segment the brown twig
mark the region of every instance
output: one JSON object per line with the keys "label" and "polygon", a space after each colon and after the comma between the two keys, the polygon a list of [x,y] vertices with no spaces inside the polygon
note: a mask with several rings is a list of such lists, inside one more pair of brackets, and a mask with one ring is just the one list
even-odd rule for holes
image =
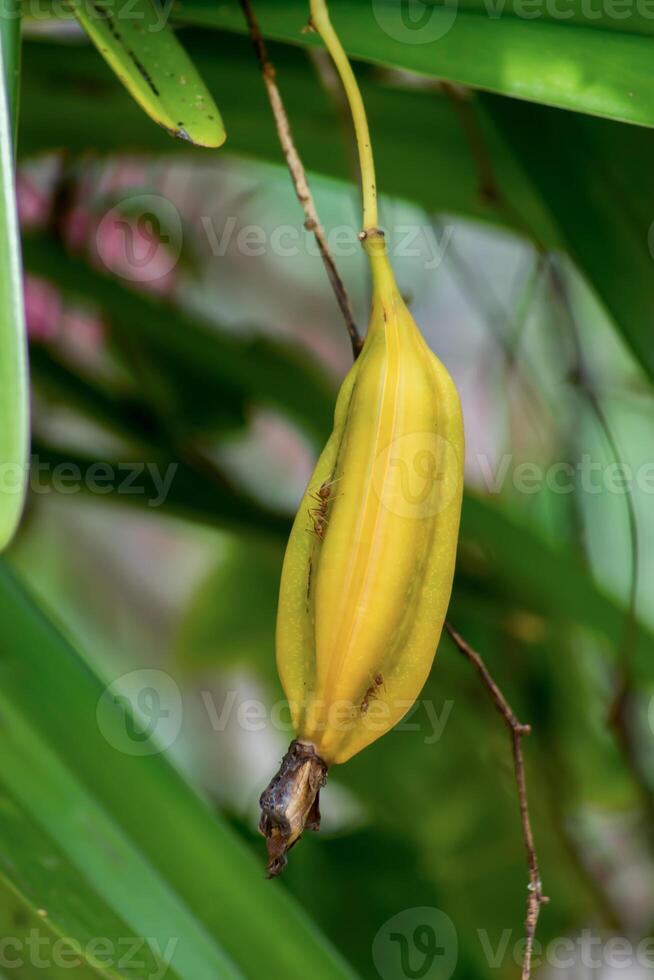
{"label": "brown twig", "polygon": [[[342,311],[351,341],[354,358],[358,356],[362,343],[353,321],[350,303],[343,283],[333,262],[306,178],[306,173],[292,138],[290,127],[281,97],[274,79],[275,71],[268,58],[267,51],[249,0],[240,0],[249,28],[251,38],[259,61],[282,146],[296,191],[307,218],[306,226],[314,231],[331,284]],[[473,649],[447,621],[445,627],[458,648],[475,668],[511,733],[514,764],[529,877],[526,924],[526,944],[522,970],[522,980],[531,978],[531,963],[536,929],[541,907],[549,901],[543,893],[529,812],[522,744],[522,738],[532,732],[530,726],[520,723],[477,652]]]}
{"label": "brown twig", "polygon": [[280,92],[275,79],[275,69],[269,58],[266,45],[261,33],[250,0],[240,0],[263,77],[281,145],[296,193],[305,215],[305,228],[314,234],[328,277],[342,313],[351,343],[354,359],[358,356],[362,346],[362,340],[355,324],[351,304],[343,282],[330,251],[307,180],[305,170],[294,141],[290,124]]}
{"label": "brown twig", "polygon": [[525,924],[526,943],[522,967],[522,980],[529,980],[531,973],[531,963],[537,924],[541,909],[549,900],[543,893],[529,810],[522,742],[523,737],[531,734],[531,727],[520,722],[488,670],[482,658],[447,621],[444,626],[459,650],[470,662],[481,678],[510,733],[524,844],[526,853],[529,876],[526,919]]}

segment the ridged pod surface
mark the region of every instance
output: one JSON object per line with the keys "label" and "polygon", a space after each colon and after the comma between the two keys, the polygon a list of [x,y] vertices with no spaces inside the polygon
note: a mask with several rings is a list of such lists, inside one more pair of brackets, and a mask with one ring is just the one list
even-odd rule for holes
{"label": "ridged pod surface", "polygon": [[333,433],[319,459],[295,519],[286,552],[280,590],[276,643],[278,668],[299,740],[312,746],[327,766],[344,762],[394,726],[414,703],[430,671],[450,598],[456,554],[463,481],[464,437],[458,393],[446,369],[425,343],[398,290],[381,241],[377,255],[372,249],[373,303],[368,334],[360,355],[344,381],[337,400]]}
{"label": "ridged pod surface", "polygon": [[445,368],[426,345],[399,292],[386,253],[383,231],[377,227],[377,189],[369,128],[359,88],[347,56],[330,21],[326,0],[310,0],[310,28],[319,32],[343,84],[356,135],[361,176],[364,230],[360,236],[371,265],[373,288],[372,310],[365,344],[339,392],[332,433],[320,457],[299,508],[288,543],[281,579],[276,638],[278,672],[289,701],[296,734],[278,772],[262,795],[260,829],[267,839],[269,875],[281,873],[287,853],[305,829],[319,829],[319,793],[331,765],[345,762],[394,726],[415,703],[432,665],[450,597],[456,557],[463,483],[464,437],[458,392]]}
{"label": "ridged pod surface", "polygon": [[382,232],[374,231],[366,245],[373,273],[373,303],[368,333],[361,353],[343,383],[336,403],[334,428],[302,499],[288,542],[281,579],[276,638],[278,671],[289,702],[296,735],[278,773],[261,796],[261,832],[267,837],[269,874],[277,875],[286,864],[286,853],[306,828],[320,828],[319,793],[331,765],[344,762],[394,726],[413,705],[431,669],[450,597],[456,556],[463,483],[464,439],[459,396],[445,367],[427,347],[398,290],[385,251]]}

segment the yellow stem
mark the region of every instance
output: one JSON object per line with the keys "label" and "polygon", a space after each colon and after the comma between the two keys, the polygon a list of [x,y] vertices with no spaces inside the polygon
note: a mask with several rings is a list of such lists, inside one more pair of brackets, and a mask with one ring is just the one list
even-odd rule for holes
{"label": "yellow stem", "polygon": [[366,234],[364,241],[365,248],[368,234],[378,228],[377,196],[374,164],[369,129],[364,105],[359,87],[347,56],[330,21],[326,0],[310,0],[311,18],[313,25],[320,35],[335,64],[343,85],[353,119],[358,149],[361,174],[363,205],[363,230]]}

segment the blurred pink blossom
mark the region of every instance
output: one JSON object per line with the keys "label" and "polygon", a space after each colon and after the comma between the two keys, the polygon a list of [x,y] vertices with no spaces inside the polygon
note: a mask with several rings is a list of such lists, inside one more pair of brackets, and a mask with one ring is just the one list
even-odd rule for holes
{"label": "blurred pink blossom", "polygon": [[61,331],[62,303],[61,297],[57,289],[48,282],[28,275],[25,279],[25,312],[27,329],[30,340],[40,342],[51,342],[59,336]]}

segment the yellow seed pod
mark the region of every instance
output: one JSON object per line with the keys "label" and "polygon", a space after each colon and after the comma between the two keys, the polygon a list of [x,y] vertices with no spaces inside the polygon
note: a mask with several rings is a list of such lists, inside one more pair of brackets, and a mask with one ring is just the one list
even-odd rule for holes
{"label": "yellow seed pod", "polygon": [[317,795],[329,766],[346,761],[391,728],[405,715],[420,693],[432,665],[450,598],[455,563],[463,483],[464,441],[459,395],[446,369],[426,345],[399,292],[387,258],[381,232],[371,232],[366,243],[373,273],[373,302],[368,334],[360,355],[342,385],[336,405],[334,427],[301,502],[288,543],[281,580],[276,638],[278,671],[289,703],[297,738],[279,774],[262,797],[262,830],[268,838],[271,874],[282,870],[285,852],[307,825],[318,827]]}

